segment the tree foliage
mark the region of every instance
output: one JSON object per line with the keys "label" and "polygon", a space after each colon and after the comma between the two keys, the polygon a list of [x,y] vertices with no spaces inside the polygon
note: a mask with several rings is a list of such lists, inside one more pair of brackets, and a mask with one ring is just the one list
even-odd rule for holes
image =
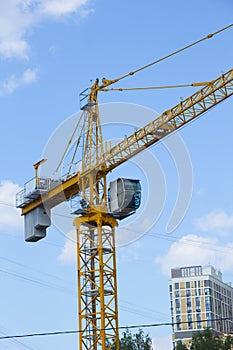
{"label": "tree foliage", "polygon": [[225,339],[218,337],[214,336],[212,331],[210,329],[206,329],[202,332],[199,332],[194,335],[192,339],[191,344],[187,346],[184,344],[179,344],[176,346],[176,350],[233,350],[233,338],[229,336],[228,335]]}
{"label": "tree foliage", "polygon": [[147,334],[145,334],[140,328],[136,334],[132,334],[130,330],[126,329],[127,330],[122,333],[122,335],[120,339],[120,350],[152,350],[152,340],[147,332]]}

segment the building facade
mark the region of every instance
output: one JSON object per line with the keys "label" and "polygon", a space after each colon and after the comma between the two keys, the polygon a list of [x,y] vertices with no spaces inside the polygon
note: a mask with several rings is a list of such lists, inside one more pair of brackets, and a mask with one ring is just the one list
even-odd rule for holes
{"label": "building facade", "polygon": [[208,327],[217,335],[233,333],[233,323],[232,319],[233,311],[233,289],[230,283],[224,283],[222,279],[222,274],[212,266],[192,266],[188,267],[173,268],[171,271],[171,279],[169,284],[171,308],[171,314],[173,326],[173,332],[172,339],[174,348],[178,342],[187,343],[190,341],[195,332],[203,330]]}

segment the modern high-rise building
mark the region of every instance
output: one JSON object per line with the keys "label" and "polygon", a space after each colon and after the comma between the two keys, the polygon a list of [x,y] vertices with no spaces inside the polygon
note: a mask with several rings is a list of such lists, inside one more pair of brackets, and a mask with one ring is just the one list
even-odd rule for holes
{"label": "modern high-rise building", "polygon": [[169,285],[170,292],[171,312],[172,322],[174,325],[172,339],[174,348],[179,342],[188,343],[191,339],[195,332],[203,330],[208,327],[217,335],[233,333],[233,323],[232,319],[233,311],[233,289],[230,283],[223,282],[221,272],[216,270],[213,266],[201,267],[203,266],[192,266],[188,267],[173,268],[171,271],[171,279]]}

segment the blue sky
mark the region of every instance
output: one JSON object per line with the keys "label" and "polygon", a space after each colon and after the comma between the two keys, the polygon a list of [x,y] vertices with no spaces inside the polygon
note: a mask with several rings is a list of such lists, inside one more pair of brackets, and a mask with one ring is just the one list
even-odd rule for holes
{"label": "blue sky", "polygon": [[[79,92],[89,86],[92,79],[105,77],[113,79],[161,57],[227,25],[232,22],[233,5],[231,0],[179,1],[147,1],[29,0],[12,0],[0,3],[0,99],[1,123],[0,232],[1,247],[0,256],[1,298],[0,333],[12,334],[73,329],[77,327],[76,269],[73,252],[73,246],[66,237],[57,216],[46,239],[34,245],[24,243],[22,221],[18,211],[13,207],[15,194],[33,174],[33,164],[40,159],[48,141],[59,125],[79,110]],[[137,215],[119,229],[119,234],[129,237],[132,231],[139,236],[145,232],[136,224],[142,215],[152,226],[144,236],[134,242],[118,249],[118,273],[120,325],[126,325],[170,321],[168,289],[169,269],[173,266],[195,264],[212,264],[221,269],[225,280],[233,282],[233,250],[232,157],[233,140],[232,97],[200,118],[183,129],[166,143],[153,146],[150,153],[140,155],[134,162],[122,166],[109,176],[109,181],[119,176],[141,178],[144,190],[142,207]],[[122,82],[121,86],[130,87],[189,83],[212,80],[231,68],[233,55],[232,44],[233,29],[229,30]],[[107,105],[102,107],[103,114],[107,114],[107,123],[117,124],[109,132],[120,138],[132,131],[134,126],[142,126],[157,113],[162,113],[196,90],[192,88],[167,90],[104,93],[99,96],[99,102]],[[167,147],[181,138],[185,146],[180,150],[181,156],[188,152],[193,173],[190,205],[180,225],[168,235],[166,228],[177,197],[179,176],[176,165],[179,154],[174,148],[169,154]],[[0,349],[77,349],[77,337],[73,335],[25,339],[19,343],[12,341],[0,341]],[[156,350],[171,349],[171,330],[168,326],[149,330]],[[135,105],[143,106],[137,118],[132,117]],[[68,219],[66,226],[72,230],[72,220]],[[158,173],[149,170],[158,168]]]}

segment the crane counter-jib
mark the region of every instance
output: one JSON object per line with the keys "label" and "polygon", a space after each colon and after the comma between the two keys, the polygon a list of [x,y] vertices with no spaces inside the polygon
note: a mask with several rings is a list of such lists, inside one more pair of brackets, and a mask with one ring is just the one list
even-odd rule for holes
{"label": "crane counter-jib", "polygon": [[48,208],[50,209],[69,199],[72,195],[74,195],[78,193],[80,189],[79,186],[79,172],[68,179],[62,182],[56,186],[51,189],[48,189],[48,191],[41,193],[38,197],[33,200],[29,201],[29,203],[22,206],[22,215],[24,215],[43,204],[44,205]]}
{"label": "crane counter-jib", "polygon": [[145,126],[139,129],[113,147],[107,150],[103,155],[102,159],[97,164],[90,162],[94,165],[83,173],[78,172],[69,178],[61,182],[56,186],[43,192],[36,198],[27,199],[26,196],[22,206],[22,216],[45,203],[47,208],[51,208],[69,199],[80,191],[80,185],[82,182],[82,189],[89,186],[88,176],[94,173],[100,177],[106,174],[138,153],[159,141],[168,135],[204,113],[233,94],[233,68],[216,79],[210,82],[209,84],[161,115],[157,118]]}

